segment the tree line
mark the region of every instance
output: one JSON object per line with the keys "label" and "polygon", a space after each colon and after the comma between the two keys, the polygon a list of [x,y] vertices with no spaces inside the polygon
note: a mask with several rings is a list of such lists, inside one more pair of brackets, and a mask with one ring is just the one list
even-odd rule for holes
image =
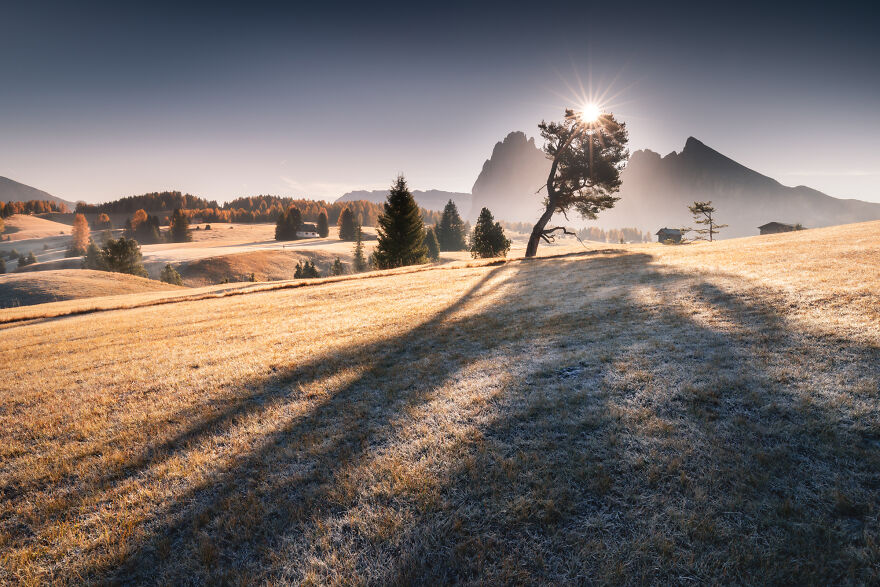
{"label": "tree line", "polygon": [[61,213],[69,213],[69,208],[63,203],[46,200],[29,200],[27,201],[20,201],[0,202],[0,218],[7,218],[15,214],[39,214],[56,212]]}

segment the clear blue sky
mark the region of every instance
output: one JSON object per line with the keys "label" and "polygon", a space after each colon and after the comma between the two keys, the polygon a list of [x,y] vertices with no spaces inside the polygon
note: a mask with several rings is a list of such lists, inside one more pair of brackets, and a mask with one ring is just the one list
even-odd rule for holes
{"label": "clear blue sky", "polygon": [[309,8],[292,3],[145,3],[140,9],[111,3],[33,2],[0,5],[0,173],[69,200],[97,201],[162,189],[176,189],[219,200],[262,193],[333,199],[349,189],[386,187],[399,171],[406,174],[412,188],[469,191],[494,143],[514,129],[533,135],[541,118],[556,118],[578,99],[581,83],[629,125],[632,149],[680,150],[689,134],[748,166],[790,185],[805,184],[836,196],[880,201],[880,69],[876,14],[862,4],[823,6],[735,3],[725,8],[682,3],[434,3],[430,9],[411,4],[326,2]]}

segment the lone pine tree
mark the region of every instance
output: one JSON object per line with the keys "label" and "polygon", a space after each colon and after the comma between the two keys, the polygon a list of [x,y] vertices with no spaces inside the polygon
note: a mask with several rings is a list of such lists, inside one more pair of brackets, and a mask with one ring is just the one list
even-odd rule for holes
{"label": "lone pine tree", "polygon": [[551,163],[546,185],[545,211],[534,226],[526,250],[526,257],[532,257],[536,255],[540,241],[552,242],[554,233],[560,231],[566,234],[575,234],[563,227],[546,227],[555,212],[566,214],[573,207],[583,218],[595,219],[600,211],[613,207],[618,198],[614,196],[621,184],[620,175],[629,154],[627,150],[628,135],[624,122],[618,122],[611,113],[600,113],[593,119],[586,119],[583,114],[567,108],[563,122],[541,122],[539,128],[545,141],[544,150]]}
{"label": "lone pine tree", "polygon": [[491,213],[485,206],[481,211],[473,233],[471,248],[471,253],[474,258],[506,257],[511,245],[511,241],[505,237],[503,228],[499,222],[495,222]]}
{"label": "lone pine tree", "polygon": [[349,208],[345,208],[341,213],[338,221],[339,231],[339,239],[345,241],[354,241],[356,236],[355,231],[356,225],[353,212]]}
{"label": "lone pine tree", "polygon": [[424,243],[424,226],[419,208],[407,186],[405,179],[401,174],[395,181],[384,205],[384,211],[377,221],[378,242],[373,257],[376,267],[382,269],[411,265],[425,262],[427,255],[427,249]]}
{"label": "lone pine tree", "polygon": [[708,239],[711,243],[714,239],[714,235],[718,234],[719,230],[728,226],[725,224],[716,224],[714,217],[715,209],[710,201],[703,202],[695,201],[692,206],[687,206],[694,217],[694,221],[698,224],[706,226],[706,228],[693,229],[699,235],[695,238],[705,240],[708,236]]}
{"label": "lone pine tree", "polygon": [[441,251],[459,251],[467,249],[466,242],[466,233],[465,224],[462,219],[454,202],[450,199],[444,208],[441,219],[436,228],[437,238]]}

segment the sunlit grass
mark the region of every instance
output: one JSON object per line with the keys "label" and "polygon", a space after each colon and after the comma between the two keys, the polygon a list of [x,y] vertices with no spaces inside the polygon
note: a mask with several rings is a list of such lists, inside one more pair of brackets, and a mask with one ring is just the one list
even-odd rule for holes
{"label": "sunlit grass", "polygon": [[156,299],[107,298],[97,313],[60,317],[80,301],[55,304],[41,321],[9,324],[0,333],[0,582],[88,581],[361,583],[475,581],[492,583],[629,582],[873,582],[878,580],[878,475],[880,468],[880,322],[876,257],[880,244],[880,222],[778,237],[689,246],[631,245],[549,259],[446,269],[420,269],[294,288],[295,281],[261,292],[239,284],[200,299],[114,310]]}

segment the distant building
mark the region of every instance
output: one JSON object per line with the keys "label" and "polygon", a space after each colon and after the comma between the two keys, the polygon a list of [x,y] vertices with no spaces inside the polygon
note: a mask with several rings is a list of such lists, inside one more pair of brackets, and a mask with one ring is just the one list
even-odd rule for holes
{"label": "distant building", "polygon": [[313,223],[302,223],[297,230],[296,235],[297,238],[315,238],[319,237],[317,226]]}
{"label": "distant building", "polygon": [[680,243],[682,238],[682,233],[680,229],[661,228],[656,234],[658,238],[658,242],[663,243],[669,241],[676,243]]}
{"label": "distant building", "polygon": [[761,235],[772,234],[794,231],[797,229],[795,225],[786,224],[778,222],[771,222],[758,227]]}

